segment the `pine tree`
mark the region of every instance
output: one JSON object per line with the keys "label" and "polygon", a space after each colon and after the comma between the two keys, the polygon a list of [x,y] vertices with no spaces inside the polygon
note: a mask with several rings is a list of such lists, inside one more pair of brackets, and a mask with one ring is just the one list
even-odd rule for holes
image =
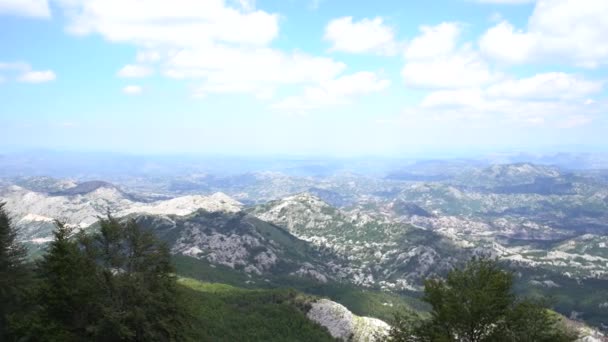
{"label": "pine tree", "polygon": [[168,248],[149,231],[142,229],[135,221],[121,222],[109,216],[105,219],[101,219],[99,231],[88,234],[82,231],[76,234],[67,226],[58,222],[54,235],[54,240],[50,243],[47,253],[39,263],[37,268],[39,283],[36,288],[36,309],[21,320],[20,335],[33,340],[58,341],[184,341],[188,319],[186,306],[181,300]]}
{"label": "pine tree", "polygon": [[109,216],[107,220],[102,220],[100,233],[96,239],[100,242],[101,258],[112,275],[108,278],[107,287],[110,297],[114,299],[109,310],[114,313],[107,316],[119,320],[105,323],[119,328],[132,341],[168,341],[181,340],[183,336],[183,325],[186,318],[179,295],[168,248],[150,232],[143,229],[133,219],[125,223],[121,223]]}
{"label": "pine tree", "polygon": [[426,280],[423,299],[431,306],[430,318],[425,320],[418,316],[406,315],[398,316],[389,337],[389,341],[402,342],[460,341],[471,342],[514,342],[518,341],[549,342],[567,342],[576,340],[576,334],[565,330],[558,318],[539,303],[528,300],[519,300],[512,292],[513,274],[501,269],[495,260],[473,258],[464,268],[451,271],[445,280],[439,279]]}
{"label": "pine tree", "polygon": [[22,306],[19,302],[23,300],[24,291],[27,287],[30,279],[29,269],[26,262],[27,252],[26,248],[17,241],[17,232],[4,208],[5,203],[0,203],[0,340],[8,339],[8,320],[10,316],[18,311]]}
{"label": "pine tree", "polygon": [[91,335],[100,313],[99,305],[100,291],[97,265],[81,251],[75,240],[70,238],[72,231],[67,225],[57,221],[57,227],[54,233],[54,239],[50,244],[47,252],[38,265],[37,269],[40,280],[36,299],[40,307],[38,311],[36,320],[39,324],[32,328],[31,335],[43,335],[49,341],[77,341],[88,340]]}
{"label": "pine tree", "polygon": [[122,222],[109,216],[100,220],[99,232],[91,235],[80,234],[78,238],[79,249],[86,254],[88,259],[93,260],[98,266],[100,277],[99,285],[102,293],[99,298],[101,317],[95,324],[93,340],[106,341],[179,341],[184,339],[184,327],[187,317],[184,305],[179,294],[168,248],[155,237],[153,233],[142,228],[133,220]]}

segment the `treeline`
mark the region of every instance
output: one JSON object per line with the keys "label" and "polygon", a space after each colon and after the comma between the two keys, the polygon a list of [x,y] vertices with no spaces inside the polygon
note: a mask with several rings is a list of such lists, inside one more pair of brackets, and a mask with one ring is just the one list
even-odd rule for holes
{"label": "treeline", "polygon": [[17,241],[17,233],[0,203],[0,341],[177,341],[188,340],[186,336],[191,319],[179,291],[168,248],[150,232],[141,228],[133,221],[122,222],[110,217],[100,220],[99,230],[92,234],[75,233],[67,226],[58,221],[53,240],[49,245],[46,254],[34,264],[28,262],[26,249]]}

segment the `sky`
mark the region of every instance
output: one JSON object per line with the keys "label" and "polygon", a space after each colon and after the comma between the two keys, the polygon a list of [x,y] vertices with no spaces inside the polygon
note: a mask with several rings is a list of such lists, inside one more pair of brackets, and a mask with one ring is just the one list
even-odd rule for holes
{"label": "sky", "polygon": [[257,155],[287,154],[300,155],[399,155],[429,151],[517,150],[608,149],[608,66],[608,0],[457,0],[409,1],[295,0],[0,0],[0,149],[32,149],[39,148],[138,153],[183,153]]}

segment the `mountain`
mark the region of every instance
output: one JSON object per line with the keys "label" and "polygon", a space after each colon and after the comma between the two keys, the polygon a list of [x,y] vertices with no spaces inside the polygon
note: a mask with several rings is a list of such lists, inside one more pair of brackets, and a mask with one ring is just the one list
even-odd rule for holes
{"label": "mountain", "polygon": [[333,271],[327,259],[331,255],[324,255],[314,249],[306,242],[298,239],[282,229],[243,212],[211,211],[200,209],[186,216],[168,215],[137,214],[133,216],[139,224],[152,230],[170,245],[172,253],[191,257],[218,266],[223,266],[244,272],[249,278],[251,282],[260,281],[273,275],[282,275],[303,278],[308,278],[321,283],[327,282]]}
{"label": "mountain", "polygon": [[[120,217],[135,213],[165,215],[186,215],[198,210],[235,212],[240,210],[242,205],[238,202],[221,193],[217,193],[210,196],[193,195],[165,200],[159,200],[143,195],[133,195],[109,183],[101,181],[78,183],[51,182],[47,178],[44,187],[36,181],[35,186],[27,183],[28,188],[16,185],[10,185],[0,188],[0,200],[6,203],[6,208],[11,214],[14,222],[21,231],[21,235],[27,240],[35,244],[43,242],[50,238],[55,218],[80,229],[88,227],[97,221],[100,216],[104,216],[110,213],[115,216]],[[139,198],[146,198],[146,200],[136,200]]]}
{"label": "mountain", "polygon": [[110,183],[103,181],[88,181],[86,182],[78,183],[73,186],[67,187],[57,191],[50,192],[49,195],[54,196],[64,196],[85,195],[92,192],[102,188],[111,189],[118,189]]}
{"label": "mountain", "polygon": [[[290,287],[329,298],[344,305],[358,315],[391,319],[391,304],[422,308],[418,300],[423,279],[440,275],[474,255],[483,254],[497,257],[517,274],[518,293],[556,298],[554,307],[562,314],[579,318],[600,327],[608,318],[608,305],[604,305],[608,280],[608,242],[605,237],[608,230],[608,184],[595,174],[569,173],[553,167],[521,163],[490,166],[473,165],[459,172],[454,168],[444,181],[403,181],[348,174],[321,178],[293,177],[275,173],[260,173],[219,177],[207,175],[191,176],[191,180],[205,184],[204,196],[193,190],[167,191],[165,178],[157,189],[153,180],[136,189],[103,181],[82,181],[35,177],[0,180],[0,196],[34,253],[49,241],[54,218],[61,219],[80,229],[94,229],[94,222],[109,211],[116,217],[133,218],[161,236],[171,247],[179,274],[249,288]],[[249,204],[244,204],[223,193],[208,193],[223,188]],[[438,164],[428,164],[424,167],[442,167]],[[567,183],[566,192],[560,186]]]}
{"label": "mountain", "polygon": [[406,224],[382,222],[362,213],[347,213],[331,206],[317,197],[304,193],[251,208],[249,212],[259,218],[285,228],[294,235],[313,244],[320,250],[329,251],[349,261],[349,267],[341,269],[340,276],[362,286],[378,286],[388,289],[397,289],[416,290],[424,278],[447,271],[465,253],[448,240],[435,233]]}
{"label": "mountain", "polygon": [[536,165],[528,163],[518,163],[514,164],[497,164],[484,168],[471,170],[456,177],[456,180],[462,183],[479,184],[487,186],[492,184],[501,185],[513,185],[533,183],[537,179],[542,178],[547,179],[560,177],[561,173],[558,168],[544,165]]}

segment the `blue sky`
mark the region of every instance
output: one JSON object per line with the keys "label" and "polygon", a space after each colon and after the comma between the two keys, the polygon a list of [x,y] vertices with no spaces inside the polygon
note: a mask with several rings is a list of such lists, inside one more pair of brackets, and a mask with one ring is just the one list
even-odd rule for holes
{"label": "blue sky", "polygon": [[428,151],[505,150],[554,150],[567,146],[607,148],[608,121],[606,88],[608,55],[608,0],[463,0],[429,1],[257,0],[0,0],[0,149],[41,148],[141,153],[262,154],[398,155]]}

